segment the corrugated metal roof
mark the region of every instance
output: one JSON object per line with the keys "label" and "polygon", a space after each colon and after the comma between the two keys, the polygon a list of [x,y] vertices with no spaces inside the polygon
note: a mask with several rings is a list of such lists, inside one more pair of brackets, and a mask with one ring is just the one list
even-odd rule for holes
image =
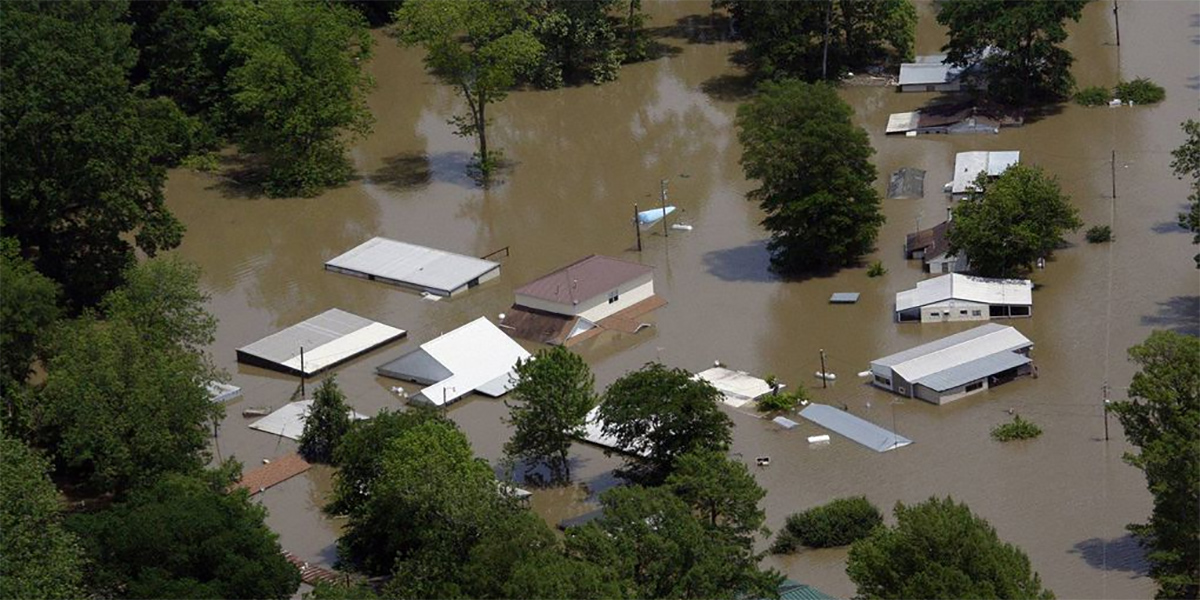
{"label": "corrugated metal roof", "polygon": [[836,598],[825,593],[811,586],[794,581],[795,580],[787,579],[778,588],[780,600],[837,600]]}
{"label": "corrugated metal roof", "polygon": [[387,279],[442,295],[447,295],[471,281],[499,268],[499,263],[380,237],[375,237],[325,263],[326,269],[341,270]]}
{"label": "corrugated metal roof", "polygon": [[939,62],[916,62],[912,63],[902,63],[900,67],[898,85],[934,85],[951,83],[957,80],[962,70],[952,65]]}
{"label": "corrugated metal roof", "polygon": [[1032,342],[1013,327],[990,323],[907,350],[872,361],[872,370],[878,372],[877,368],[884,367],[889,368],[909,382],[919,381],[926,376],[953,368],[990,355],[1033,346]]}
{"label": "corrugated metal roof", "polygon": [[[404,336],[407,332],[337,309],[331,309],[237,350],[237,357],[240,362],[263,363],[269,367],[293,373],[314,374],[376,347]],[[303,369],[301,369],[300,348],[304,349]]]}
{"label": "corrugated metal roof", "polygon": [[839,293],[833,293],[830,298],[830,303],[849,304],[856,303],[860,297],[860,293],[854,292],[841,292]]}
{"label": "corrugated metal roof", "polygon": [[513,292],[518,296],[527,296],[559,304],[570,305],[585,301],[613,290],[621,284],[642,276],[653,271],[652,267],[614,258],[598,255],[592,255],[573,264],[553,272],[522,286]]}
{"label": "corrugated metal roof", "polygon": [[930,374],[913,382],[922,385],[939,392],[943,392],[1031,362],[1029,358],[1015,352],[1003,352],[993,354],[947,369]]}
{"label": "corrugated metal roof", "polygon": [[956,154],[952,187],[952,193],[957,194],[965,193],[974,189],[974,182],[980,173],[985,172],[992,177],[998,176],[1009,167],[1019,162],[1020,151],[971,151]]}
{"label": "corrugated metal roof", "polygon": [[930,228],[906,235],[906,252],[911,253],[919,249],[924,249],[926,258],[934,257],[943,254],[949,247],[948,238],[951,222],[945,221]]}
{"label": "corrugated metal roof", "polygon": [[696,379],[707,381],[722,393],[727,404],[737,407],[771,392],[772,388],[765,380],[755,377],[744,371],[737,371],[721,367],[714,367],[694,375]]}
{"label": "corrugated metal roof", "polygon": [[904,133],[916,129],[919,123],[920,113],[916,111],[911,112],[889,114],[888,122],[885,133],[889,134],[898,133]]}
{"label": "corrugated metal roof", "polygon": [[1025,279],[997,279],[977,277],[953,273],[918,282],[916,288],[899,292],[896,296],[896,310],[901,311],[950,300],[956,300],[994,305],[1032,305],[1032,281]]}
{"label": "corrugated metal roof", "polygon": [[838,408],[819,404],[811,404],[799,412],[800,416],[878,452],[883,452],[910,445],[912,441]]}
{"label": "corrugated metal roof", "polygon": [[[286,404],[270,414],[249,425],[250,428],[295,440],[299,440],[303,432],[305,420],[310,412],[314,400],[305,400]],[[364,420],[369,417],[350,409],[349,413],[352,420]]]}
{"label": "corrugated metal roof", "polygon": [[376,372],[381,375],[398,379],[413,381],[427,385],[440,381],[454,375],[425,351],[419,348],[381,366],[376,368]]}
{"label": "corrugated metal roof", "polygon": [[926,171],[914,168],[905,167],[898,170],[890,176],[888,185],[887,196],[890,200],[903,198],[908,199],[923,198],[924,194],[924,182]]}

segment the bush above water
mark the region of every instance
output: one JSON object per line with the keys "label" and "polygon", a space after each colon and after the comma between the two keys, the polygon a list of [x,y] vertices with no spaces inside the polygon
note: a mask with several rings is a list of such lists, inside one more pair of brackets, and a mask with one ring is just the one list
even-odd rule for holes
{"label": "bush above water", "polygon": [[1016,440],[1022,440],[1035,438],[1041,435],[1042,431],[1037,425],[1029,421],[1023,419],[1017,414],[1012,422],[999,425],[991,430],[991,436],[994,440],[1002,442]]}
{"label": "bush above water", "polygon": [[778,554],[794,552],[799,546],[822,548],[848,545],[869,535],[873,529],[881,525],[883,521],[881,512],[863,496],[835,500],[830,503],[788,516],[784,527],[777,536],[770,551]]}
{"label": "bush above water", "polygon": [[1117,97],[1126,102],[1131,101],[1135,104],[1153,104],[1165,100],[1165,89],[1146,78],[1139,78],[1129,82],[1121,81],[1114,90]]}
{"label": "bush above water", "polygon": [[1077,91],[1074,96],[1075,103],[1085,106],[1099,106],[1106,105],[1112,97],[1112,95],[1107,88],[1100,86],[1091,86]]}

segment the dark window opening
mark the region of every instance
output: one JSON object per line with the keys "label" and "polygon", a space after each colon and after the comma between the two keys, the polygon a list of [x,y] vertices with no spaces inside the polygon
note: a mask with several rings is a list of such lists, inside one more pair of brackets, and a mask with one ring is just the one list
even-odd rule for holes
{"label": "dark window opening", "polygon": [[984,384],[984,381],[978,381],[973,383],[972,383],[965,386],[965,391],[970,392],[978,390],[982,388]]}

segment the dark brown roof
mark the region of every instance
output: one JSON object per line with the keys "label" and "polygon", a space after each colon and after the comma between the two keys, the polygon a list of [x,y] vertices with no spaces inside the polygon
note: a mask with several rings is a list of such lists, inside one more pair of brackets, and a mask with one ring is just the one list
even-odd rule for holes
{"label": "dark brown roof", "polygon": [[552,345],[563,345],[578,318],[513,305],[505,315],[499,326],[514,337]]}
{"label": "dark brown roof", "polygon": [[925,258],[933,258],[946,252],[949,246],[948,239],[949,221],[938,224],[931,228],[908,234],[906,238],[906,252],[911,255],[914,251],[925,249]]}
{"label": "dark brown roof", "polygon": [[652,272],[652,267],[614,258],[598,255],[592,255],[529,283],[515,290],[515,294],[528,296],[556,303],[569,305],[589,299],[612,290],[621,284]]}

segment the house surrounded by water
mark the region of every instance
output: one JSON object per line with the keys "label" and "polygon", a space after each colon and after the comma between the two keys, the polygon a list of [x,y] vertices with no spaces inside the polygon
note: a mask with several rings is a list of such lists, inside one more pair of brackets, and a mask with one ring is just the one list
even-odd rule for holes
{"label": "house surrounded by water", "polygon": [[905,256],[908,260],[923,260],[923,271],[931,273],[954,273],[968,270],[969,264],[965,255],[955,254],[950,254],[948,235],[951,228],[951,221],[946,221],[927,229],[908,234],[905,243]]}
{"label": "house surrounded by water", "polygon": [[1011,166],[1019,163],[1020,151],[973,151],[957,153],[953,174],[953,181],[947,184],[948,190],[954,200],[965,198],[977,190],[975,183],[980,174],[986,173],[988,178],[994,178],[998,177]]}
{"label": "house surrounded by water", "polygon": [[872,361],[870,371],[873,385],[903,396],[918,398],[939,405],[951,402],[1033,372],[1032,360],[1028,356],[1034,344],[1013,327],[990,323]]}
{"label": "house surrounded by water", "polygon": [[897,292],[895,300],[895,317],[898,322],[915,322],[980,321],[998,318],[1030,317],[1032,312],[1032,281],[1025,279],[1001,279],[985,278],[953,273],[918,282],[916,288]]}

